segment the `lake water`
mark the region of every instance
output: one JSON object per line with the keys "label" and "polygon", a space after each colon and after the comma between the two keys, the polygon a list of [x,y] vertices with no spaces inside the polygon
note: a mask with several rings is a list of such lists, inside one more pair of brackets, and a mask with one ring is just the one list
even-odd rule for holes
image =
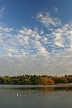
{"label": "lake water", "polygon": [[[72,84],[64,84],[66,85],[62,84],[63,85],[59,84],[61,85],[48,85],[50,86],[42,85],[28,85],[30,86],[26,85],[0,85],[0,108],[72,108]],[[18,94],[18,96],[15,95]]]}

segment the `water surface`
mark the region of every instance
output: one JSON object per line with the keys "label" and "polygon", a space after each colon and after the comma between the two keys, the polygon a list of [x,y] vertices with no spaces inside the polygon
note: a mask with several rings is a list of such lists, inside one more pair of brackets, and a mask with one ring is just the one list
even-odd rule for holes
{"label": "water surface", "polygon": [[[72,108],[72,84],[61,84],[59,85],[0,85],[0,108]],[[15,95],[18,94],[18,96]]]}

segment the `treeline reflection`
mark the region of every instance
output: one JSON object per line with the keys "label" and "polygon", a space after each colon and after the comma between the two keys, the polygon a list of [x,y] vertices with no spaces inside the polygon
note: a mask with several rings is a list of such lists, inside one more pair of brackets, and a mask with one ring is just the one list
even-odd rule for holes
{"label": "treeline reflection", "polygon": [[13,89],[24,90],[34,90],[47,91],[72,91],[72,87],[26,87],[22,88],[23,87],[19,88],[15,88]]}

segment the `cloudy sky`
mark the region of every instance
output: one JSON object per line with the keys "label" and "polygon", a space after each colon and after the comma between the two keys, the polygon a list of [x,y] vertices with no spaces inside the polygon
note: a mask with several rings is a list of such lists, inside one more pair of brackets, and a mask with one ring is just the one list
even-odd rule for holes
{"label": "cloudy sky", "polygon": [[28,74],[44,75],[59,75],[72,74],[72,0],[0,0],[0,74],[1,76],[8,75],[19,75]]}

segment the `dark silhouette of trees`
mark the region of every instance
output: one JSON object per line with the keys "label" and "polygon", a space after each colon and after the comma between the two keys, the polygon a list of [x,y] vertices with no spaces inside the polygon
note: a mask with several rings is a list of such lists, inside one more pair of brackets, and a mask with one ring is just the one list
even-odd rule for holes
{"label": "dark silhouette of trees", "polygon": [[38,75],[25,75],[27,74],[20,76],[15,76],[9,77],[11,76],[7,76],[1,77],[0,75],[0,84],[14,84],[27,85],[40,85],[38,84],[43,85],[41,84],[46,85],[53,84],[57,84],[64,83],[62,84],[72,83],[72,75],[67,75],[59,77],[58,76],[54,76],[40,75],[42,76]]}

